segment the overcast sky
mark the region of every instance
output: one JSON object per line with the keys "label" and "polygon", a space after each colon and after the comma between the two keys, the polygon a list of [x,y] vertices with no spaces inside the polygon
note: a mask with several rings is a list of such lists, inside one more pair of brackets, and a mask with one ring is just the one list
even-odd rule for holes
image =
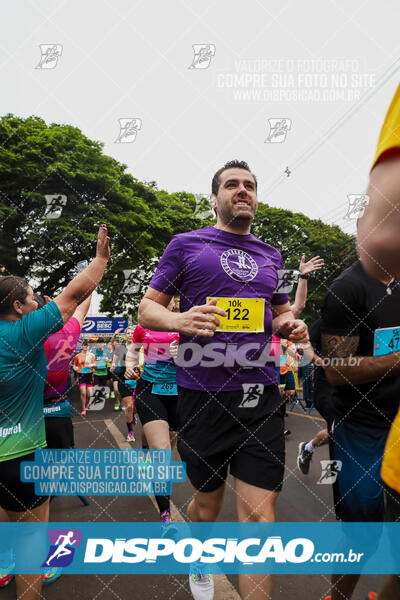
{"label": "overcast sky", "polygon": [[[365,191],[369,169],[384,115],[399,81],[400,68],[398,27],[400,6],[397,0],[337,0],[292,0],[202,1],[88,0],[43,0],[3,4],[0,45],[1,115],[10,112],[20,116],[38,115],[50,122],[74,124],[90,138],[104,142],[104,152],[128,165],[128,170],[141,181],[155,180],[161,190],[209,193],[212,174],[226,161],[236,157],[247,161],[259,179],[259,200],[340,225],[346,231],[353,232],[355,221],[347,220],[348,195]],[[119,119],[139,119],[137,134],[116,142],[120,133]],[[56,44],[56,59],[46,64],[55,68],[39,68],[42,53],[40,45]],[[269,119],[281,120],[288,133],[270,137]],[[199,45],[196,59],[193,46]]]}

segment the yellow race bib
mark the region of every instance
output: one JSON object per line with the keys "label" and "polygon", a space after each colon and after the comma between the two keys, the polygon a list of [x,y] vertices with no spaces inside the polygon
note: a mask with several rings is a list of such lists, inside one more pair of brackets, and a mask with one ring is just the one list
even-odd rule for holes
{"label": "yellow race bib", "polygon": [[213,298],[217,300],[217,306],[222,309],[227,313],[227,317],[217,316],[220,321],[220,325],[215,331],[236,332],[247,332],[256,333],[264,331],[264,316],[265,300],[256,298],[239,298],[217,297],[207,297],[207,303],[211,301]]}

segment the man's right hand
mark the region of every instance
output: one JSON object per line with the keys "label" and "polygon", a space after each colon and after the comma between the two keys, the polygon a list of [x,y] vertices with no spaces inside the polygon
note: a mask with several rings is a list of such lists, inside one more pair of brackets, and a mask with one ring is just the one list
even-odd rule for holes
{"label": "man's right hand", "polygon": [[222,309],[216,306],[217,300],[213,299],[207,304],[193,307],[186,312],[182,313],[172,313],[174,316],[174,321],[173,330],[188,336],[193,336],[212,337],[216,328],[220,325],[220,320],[214,315],[219,315],[223,317],[227,316],[226,312]]}
{"label": "man's right hand", "polygon": [[110,258],[110,239],[107,234],[107,226],[104,224],[102,224],[99,229],[98,233],[96,253],[96,258],[101,258],[107,260]]}
{"label": "man's right hand", "polygon": [[138,367],[134,367],[130,368],[126,368],[125,377],[125,379],[132,380],[134,379],[135,380],[139,379],[141,374],[140,372],[140,368]]}

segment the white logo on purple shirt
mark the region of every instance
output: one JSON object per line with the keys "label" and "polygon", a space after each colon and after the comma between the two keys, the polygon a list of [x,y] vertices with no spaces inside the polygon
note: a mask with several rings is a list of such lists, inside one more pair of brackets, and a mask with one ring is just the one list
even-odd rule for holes
{"label": "white logo on purple shirt", "polygon": [[254,259],[249,254],[242,250],[238,249],[228,249],[221,256],[221,264],[225,272],[233,279],[239,281],[251,281],[258,274],[258,266]]}

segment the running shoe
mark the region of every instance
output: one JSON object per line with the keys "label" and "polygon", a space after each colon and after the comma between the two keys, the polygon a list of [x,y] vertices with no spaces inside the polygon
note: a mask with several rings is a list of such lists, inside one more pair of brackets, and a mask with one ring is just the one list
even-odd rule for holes
{"label": "running shoe", "polygon": [[42,581],[43,586],[49,585],[55,581],[60,577],[62,573],[62,569],[57,567],[52,568],[46,569],[46,572],[43,574]]}
{"label": "running shoe", "polygon": [[121,408],[120,405],[116,403],[114,406],[114,411],[118,411],[122,409]]}
{"label": "running shoe", "polygon": [[291,434],[291,430],[287,429],[285,429],[284,432],[284,436],[286,437],[290,435]]}
{"label": "running shoe", "polygon": [[1,589],[7,586],[12,580],[14,576],[15,575],[10,574],[6,574],[2,572],[0,572],[0,589]]}
{"label": "running shoe", "polygon": [[172,534],[177,532],[177,530],[174,524],[171,519],[170,509],[167,509],[161,513],[160,516],[160,520],[162,524],[162,537],[166,536],[166,535],[170,536]]}
{"label": "running shoe", "polygon": [[83,409],[80,414],[82,416],[86,416],[86,409]]}
{"label": "running shoe", "polygon": [[194,600],[213,600],[214,596],[214,584],[212,575],[208,572],[210,568],[206,565],[203,565],[197,562],[190,565],[189,582],[191,592]]}
{"label": "running shoe", "polygon": [[15,558],[13,550],[9,550],[1,553],[1,562],[4,563],[0,567],[0,589],[4,588],[11,582],[15,575],[11,573],[15,567]]}
{"label": "running shoe", "polygon": [[125,406],[121,405],[120,408],[121,411],[124,412],[125,412]]}
{"label": "running shoe", "polygon": [[112,399],[116,398],[115,397],[115,395],[114,391],[111,391],[110,394],[109,398],[110,397]]}
{"label": "running shoe", "polygon": [[167,509],[161,513],[160,516],[160,521],[163,523],[169,524],[171,521],[171,516],[170,511],[171,510]]}
{"label": "running shoe", "polygon": [[378,600],[378,594],[375,592],[369,592],[366,598],[366,600]]}
{"label": "running shoe", "polygon": [[[11,562],[6,568],[0,568],[0,589],[4,588],[5,587],[11,582],[14,577],[14,576],[11,572],[15,567],[15,563]],[[12,562],[14,559],[11,559]]]}
{"label": "running shoe", "polygon": [[299,470],[304,474],[308,474],[310,468],[310,464],[312,459],[312,453],[305,449],[306,444],[305,442],[301,442],[298,447],[297,465]]}
{"label": "running shoe", "polygon": [[324,599],[325,600],[332,600],[332,599],[331,595],[327,595]]}
{"label": "running shoe", "polygon": [[127,435],[126,441],[130,442],[134,442],[135,440],[134,433],[133,431],[129,431]]}

